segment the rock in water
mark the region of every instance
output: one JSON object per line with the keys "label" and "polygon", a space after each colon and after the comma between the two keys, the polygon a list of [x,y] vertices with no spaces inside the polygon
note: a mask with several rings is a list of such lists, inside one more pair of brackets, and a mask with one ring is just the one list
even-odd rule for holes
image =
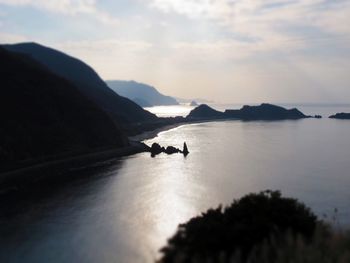
{"label": "rock in water", "polygon": [[178,153],[182,153],[185,155],[189,154],[186,144],[184,144],[184,152],[177,148],[173,146],[169,146],[166,148],[165,148],[161,146],[157,143],[153,143],[149,150],[151,153],[151,157],[155,157],[157,155],[161,153],[171,154]]}
{"label": "rock in water", "polygon": [[195,107],[199,106],[197,105],[199,104],[195,101],[192,101],[190,104],[190,106]]}
{"label": "rock in water", "polygon": [[180,152],[180,150],[172,146],[168,146],[165,150],[165,153],[170,154],[172,154]]}
{"label": "rock in water", "polygon": [[189,154],[189,153],[186,142],[184,142],[183,149],[183,153],[185,156]]}
{"label": "rock in water", "polygon": [[150,150],[152,158],[153,157],[156,155],[161,154],[159,153],[163,152],[164,148],[162,147],[157,143],[153,143]]}

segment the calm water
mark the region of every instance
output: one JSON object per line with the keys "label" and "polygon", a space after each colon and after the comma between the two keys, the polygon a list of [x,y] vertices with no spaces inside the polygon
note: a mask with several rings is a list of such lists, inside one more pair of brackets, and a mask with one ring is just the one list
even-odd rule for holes
{"label": "calm water", "polygon": [[[331,120],[326,118],[321,120],[311,119],[296,121],[264,122],[252,122],[230,121],[187,125],[162,133],[156,138],[145,142],[150,145],[153,141],[166,145],[182,147],[183,141],[187,142],[190,152],[186,158],[180,155],[162,155],[152,158],[146,153],[136,155],[119,160],[112,160],[76,170],[58,172],[85,175],[85,179],[75,180],[67,186],[29,196],[1,202],[0,233],[0,262],[153,262],[158,256],[157,251],[174,232],[179,223],[185,222],[202,211],[219,204],[227,204],[245,194],[266,189],[280,189],[286,195],[300,198],[320,216],[324,214],[332,215],[334,208],[339,208],[338,218],[342,226],[350,226],[350,163],[349,159],[350,147],[350,121]],[[307,114],[328,114],[340,111],[350,111],[349,108],[322,107],[300,107]]]}

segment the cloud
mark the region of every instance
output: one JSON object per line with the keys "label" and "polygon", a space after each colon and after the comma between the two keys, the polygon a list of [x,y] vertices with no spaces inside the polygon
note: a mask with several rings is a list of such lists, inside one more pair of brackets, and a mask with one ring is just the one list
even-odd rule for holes
{"label": "cloud", "polygon": [[149,50],[152,46],[152,44],[148,42],[144,41],[118,40],[120,39],[102,39],[104,40],[86,41],[69,41],[59,44],[59,47],[65,50],[76,51],[82,50],[85,52],[99,52],[108,54],[125,53],[123,52],[130,53],[134,53],[141,52]]}
{"label": "cloud", "polygon": [[99,21],[105,24],[112,25],[118,25],[119,23],[118,19],[105,12],[98,9],[97,6],[96,0],[0,0],[0,4],[12,6],[30,6],[39,9],[48,11],[54,13],[58,13],[66,15],[77,16],[75,15],[83,14],[92,16]]}
{"label": "cloud", "polygon": [[[15,43],[28,41],[28,38],[26,36],[14,34],[4,33],[0,33],[0,43]],[[0,27],[1,29],[1,24]]]}
{"label": "cloud", "polygon": [[[160,87],[166,93],[181,96],[195,96],[199,94],[219,100],[223,98],[236,101],[281,101],[316,100],[321,101],[328,98],[338,100],[350,98],[348,86],[350,75],[346,72],[350,65],[350,0],[139,0],[104,3],[109,9],[102,10],[98,0],[0,0],[0,4],[35,8],[65,16],[89,17],[105,24],[117,24],[117,20],[111,16],[112,12],[122,14],[123,26],[118,28],[86,25],[84,20],[78,25],[84,27],[84,32],[68,28],[66,23],[57,29],[58,38],[52,38],[54,33],[42,34],[25,25],[11,27],[12,20],[4,20],[3,28],[8,30],[7,35],[0,29],[0,42],[37,41],[68,53],[85,61],[96,69],[105,79],[134,79]],[[0,16],[8,17],[3,11],[14,11],[3,8],[0,12]],[[26,31],[27,37],[21,36]]]}
{"label": "cloud", "polygon": [[[330,38],[343,36],[350,33],[350,1],[344,0],[335,1],[323,0],[150,0],[150,5],[154,8],[166,13],[172,12],[183,15],[195,20],[205,19],[213,22],[234,34],[237,41],[246,42],[250,40],[261,46],[264,45],[272,47],[276,47],[277,42],[283,43],[296,40],[310,43],[322,36]],[[246,46],[250,46],[248,42]]]}
{"label": "cloud", "polygon": [[112,76],[123,76],[123,74],[128,75],[130,71],[135,72],[142,70],[144,61],[148,63],[152,60],[149,54],[153,47],[151,43],[144,41],[113,39],[102,39],[104,40],[80,41],[68,41],[61,43],[45,43],[48,45],[65,52],[73,56],[81,59],[90,65],[92,65],[97,72],[101,73],[102,76],[106,78],[112,78]]}
{"label": "cloud", "polygon": [[260,54],[273,53],[275,54],[282,53],[296,52],[297,50],[301,50],[305,48],[304,41],[293,41],[271,40],[267,43],[259,42],[243,42],[232,39],[228,40],[224,40],[220,40],[203,42],[178,42],[172,45],[173,51],[177,54],[181,54],[187,60],[191,59],[210,63],[210,61],[228,61],[233,60],[237,61],[247,59]]}

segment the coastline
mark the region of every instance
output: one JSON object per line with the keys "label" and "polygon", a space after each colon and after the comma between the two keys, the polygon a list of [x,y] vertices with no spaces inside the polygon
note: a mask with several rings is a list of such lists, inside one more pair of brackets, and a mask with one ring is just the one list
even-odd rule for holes
{"label": "coastline", "polygon": [[27,184],[39,181],[49,181],[64,178],[54,178],[54,176],[47,175],[43,176],[37,175],[39,170],[48,169],[57,169],[65,167],[76,168],[89,164],[132,155],[146,151],[146,147],[143,143],[132,141],[130,146],[117,149],[111,149],[87,153],[49,161],[39,162],[34,164],[0,173],[0,193],[1,193],[16,189]]}
{"label": "coastline", "polygon": [[206,119],[194,120],[184,121],[167,125],[164,126],[150,131],[143,132],[137,135],[133,136],[129,136],[128,139],[133,142],[138,142],[142,143],[143,141],[152,139],[156,137],[162,132],[171,130],[182,126],[196,124],[214,122],[219,122],[234,121],[239,119],[235,119],[233,118],[231,119]]}
{"label": "coastline", "polygon": [[141,143],[146,140],[152,139],[156,137],[162,132],[171,130],[187,124],[193,124],[189,122],[178,122],[180,123],[169,124],[171,125],[166,125],[162,127],[155,129],[155,130],[143,132],[137,135],[128,137],[128,139],[132,142],[137,142]]}
{"label": "coastline", "polygon": [[133,136],[129,136],[128,138],[131,145],[129,146],[117,149],[110,149],[98,150],[94,152],[85,153],[63,157],[61,156],[54,156],[50,157],[50,160],[37,160],[32,163],[16,168],[0,172],[0,194],[2,193],[4,188],[10,188],[19,184],[22,185],[29,181],[47,180],[51,181],[50,175],[46,178],[31,175],[27,175],[33,172],[48,168],[53,169],[58,169],[67,166],[70,168],[81,167],[89,163],[94,163],[132,155],[139,153],[146,152],[148,147],[143,141],[155,138],[162,132],[167,131],[186,125],[214,122],[237,121],[237,118],[231,118],[221,119],[223,118],[213,119],[209,119],[192,119],[188,120],[184,119],[178,122],[174,122],[170,124],[164,124],[164,125],[149,131],[145,131]]}
{"label": "coastline", "polygon": [[44,169],[57,169],[69,166],[74,168],[83,166],[87,164],[105,161],[109,159],[119,158],[145,152],[147,151],[147,146],[142,141],[156,137],[161,132],[173,129],[180,126],[191,123],[185,122],[162,126],[154,130],[143,132],[135,136],[130,136],[129,139],[131,145],[129,146],[117,149],[109,149],[63,157],[52,157],[51,160],[41,161],[37,161],[21,167],[0,172],[0,194],[9,190],[17,189],[19,185],[23,185],[34,181],[45,180],[49,181],[55,178],[49,177],[43,178],[32,174]]}
{"label": "coastline", "polygon": [[48,182],[48,183],[59,180],[62,181],[70,178],[58,178],[54,175],[40,174],[41,170],[69,169],[82,167],[88,164],[100,162],[132,155],[139,153],[146,152],[148,146],[142,142],[157,137],[162,132],[167,131],[186,125],[211,122],[224,121],[231,121],[220,119],[216,120],[208,119],[203,119],[201,120],[181,121],[181,122],[170,124],[155,129],[150,131],[143,132],[137,135],[128,137],[131,145],[129,146],[117,149],[108,149],[99,151],[64,157],[57,157],[57,160],[53,155],[52,160],[35,162],[16,169],[0,172],[0,194],[6,193],[21,188],[29,188],[33,183]]}
{"label": "coastline", "polygon": [[[49,156],[46,158],[19,162],[12,166],[4,167],[0,170],[0,189],[2,188],[3,184],[9,181],[16,181],[17,175],[26,173],[30,171],[42,169],[46,167],[62,165],[68,164],[74,162],[93,162],[126,156],[142,152],[149,151],[149,146],[145,145],[143,141],[155,138],[162,132],[186,125],[213,122],[219,122],[237,120],[246,120],[235,116],[227,116],[217,115],[218,111],[215,110],[206,105],[202,105],[196,108],[197,110],[194,115],[195,116],[179,117],[159,118],[157,122],[151,123],[137,123],[124,132],[130,135],[128,138],[130,143],[129,146],[117,149],[108,148],[106,149],[97,149],[93,152],[77,153],[68,153],[64,156]],[[268,104],[262,104],[256,107],[272,109],[277,110],[277,112],[281,111],[281,108],[277,106]],[[311,117],[301,113],[303,118]],[[75,165],[71,164],[73,168]],[[198,115],[198,109],[200,114]]]}

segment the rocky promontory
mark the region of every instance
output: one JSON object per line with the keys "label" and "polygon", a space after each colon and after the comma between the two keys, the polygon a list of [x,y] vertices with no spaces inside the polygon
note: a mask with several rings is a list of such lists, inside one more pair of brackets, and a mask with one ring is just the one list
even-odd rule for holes
{"label": "rocky promontory", "polygon": [[199,106],[190,112],[191,113],[185,118],[191,120],[226,119],[252,120],[293,120],[307,118],[311,117],[304,114],[296,108],[290,109],[286,109],[282,107],[270,104],[264,103],[258,106],[250,106],[246,105],[238,110],[234,110],[228,109],[223,112],[215,110],[208,106],[204,104]]}
{"label": "rocky promontory", "polygon": [[299,119],[311,117],[305,115],[296,108],[290,109],[286,109],[280,106],[264,103],[258,106],[249,106],[245,105],[239,110],[226,110],[224,114],[228,117],[240,119],[245,120],[278,120]]}
{"label": "rocky promontory", "polygon": [[337,119],[350,119],[350,113],[336,113],[338,114],[332,115],[328,118]]}
{"label": "rocky promontory", "polygon": [[186,119],[190,120],[191,118],[192,120],[199,119],[222,119],[226,118],[225,113],[218,111],[205,104],[202,104],[192,110],[186,118]]}

